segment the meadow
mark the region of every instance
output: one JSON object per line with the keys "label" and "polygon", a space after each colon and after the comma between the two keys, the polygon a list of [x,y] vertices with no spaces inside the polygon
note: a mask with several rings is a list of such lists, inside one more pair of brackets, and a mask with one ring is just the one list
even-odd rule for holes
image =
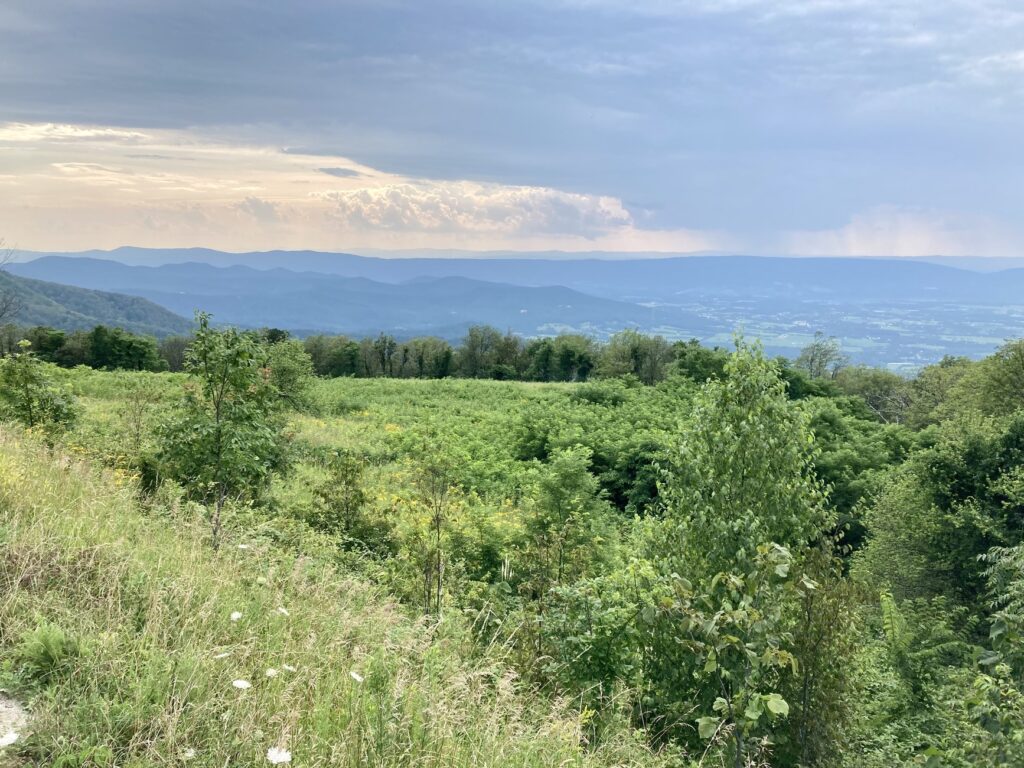
{"label": "meadow", "polygon": [[981,363],[949,359],[909,381],[869,369],[797,373],[740,339],[732,355],[708,351],[714,367],[695,365],[695,346],[651,386],[628,374],[575,383],[531,383],[480,379],[316,378],[300,344],[205,328],[197,336],[186,373],[57,368],[22,349],[0,362],[5,421],[0,439],[0,688],[28,707],[31,723],[0,751],[0,765],[117,766],[182,765],[413,765],[850,767],[1013,765],[1020,755],[1021,710],[1021,457],[1024,451],[1017,341]]}

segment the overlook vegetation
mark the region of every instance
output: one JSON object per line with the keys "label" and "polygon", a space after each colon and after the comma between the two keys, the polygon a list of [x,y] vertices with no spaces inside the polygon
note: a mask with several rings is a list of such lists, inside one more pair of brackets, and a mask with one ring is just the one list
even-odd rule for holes
{"label": "overlook vegetation", "polygon": [[[982,362],[949,358],[911,378],[849,365],[834,342],[821,336],[793,362],[766,358],[758,345],[739,338],[731,352],[626,333],[598,349],[576,336],[526,344],[488,329],[475,329],[459,348],[402,349],[384,336],[361,343],[334,336],[295,341],[282,333],[217,330],[202,316],[174,366],[151,340],[146,365],[119,364],[113,351],[133,340],[106,330],[83,343],[98,369],[45,362],[39,328],[0,362],[0,408],[7,422],[0,441],[0,686],[30,706],[32,723],[0,759],[67,766],[260,764],[288,758],[298,765],[609,765],[833,767],[1020,765],[1024,758],[1024,647],[1021,640],[1024,485],[1024,342],[1011,342]],[[330,370],[348,359],[364,370]]]}

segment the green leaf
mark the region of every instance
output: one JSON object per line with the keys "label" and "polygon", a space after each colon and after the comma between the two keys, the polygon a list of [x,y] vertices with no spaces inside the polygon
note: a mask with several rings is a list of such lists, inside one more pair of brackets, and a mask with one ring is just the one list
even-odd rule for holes
{"label": "green leaf", "polygon": [[765,697],[765,704],[767,708],[773,715],[782,716],[788,716],[789,712],[789,705],[779,694],[773,693]]}
{"label": "green leaf", "polygon": [[760,717],[763,711],[763,707],[760,698],[755,696],[750,699],[745,710],[744,715],[745,719],[751,722],[756,722]]}
{"label": "green leaf", "polygon": [[720,718],[707,716],[708,717],[702,717],[697,720],[698,726],[698,733],[701,738],[706,740],[712,738],[717,731],[720,723]]}

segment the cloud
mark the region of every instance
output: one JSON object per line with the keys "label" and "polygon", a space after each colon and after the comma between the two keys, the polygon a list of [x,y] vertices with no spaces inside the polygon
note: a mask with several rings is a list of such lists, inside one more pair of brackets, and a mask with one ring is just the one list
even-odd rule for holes
{"label": "cloud", "polygon": [[332,167],[324,167],[316,169],[320,172],[338,178],[357,178],[363,175],[362,173],[352,168]]}
{"label": "cloud", "polygon": [[128,243],[157,247],[200,245],[236,250],[275,248],[445,247],[585,250],[591,248],[703,250],[721,241],[716,233],[646,228],[617,197],[538,186],[418,178],[379,171],[341,156],[326,155],[328,164],[314,168],[304,154],[187,131],[152,130],[144,134],[108,127],[65,126],[59,131],[0,123],[0,136],[17,134],[16,144],[29,152],[0,152],[0,176],[6,192],[0,199],[0,231],[19,248],[45,250],[107,248]]}
{"label": "cloud", "polygon": [[348,226],[356,228],[379,228],[404,231],[467,232],[513,235],[561,235],[595,237],[615,228],[632,225],[632,217],[619,200],[610,197],[572,193],[546,188],[460,182],[424,182],[415,184],[401,184],[339,192],[331,191],[321,196],[336,205],[336,215]]}
{"label": "cloud", "polygon": [[7,142],[71,141],[94,140],[112,140],[139,142],[149,138],[146,133],[134,130],[96,126],[47,123],[40,124],[18,123],[7,123],[0,126],[0,141]]}
{"label": "cloud", "polygon": [[254,196],[249,196],[235,205],[236,209],[245,214],[262,223],[273,223],[280,220],[278,211],[278,207],[275,203],[264,200]]}

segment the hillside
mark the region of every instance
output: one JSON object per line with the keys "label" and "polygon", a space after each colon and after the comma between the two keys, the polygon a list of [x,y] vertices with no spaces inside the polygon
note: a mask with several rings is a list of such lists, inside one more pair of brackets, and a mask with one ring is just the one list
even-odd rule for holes
{"label": "hillside", "polygon": [[[1024,270],[1004,269],[998,272],[982,273],[947,265],[907,259],[793,258],[728,255],[655,258],[622,258],[623,254],[603,254],[601,258],[530,258],[524,253],[492,258],[384,258],[312,251],[229,253],[205,249],[156,249],[122,248],[107,252],[89,250],[78,257],[151,266],[202,263],[224,267],[243,265],[253,269],[303,271],[397,283],[419,278],[456,277],[521,286],[563,286],[589,294],[622,301],[680,301],[702,296],[739,297],[797,300],[816,299],[855,302],[947,300],[988,304],[1003,302],[1017,303],[1024,292]],[[31,276],[54,280],[67,263],[62,260],[37,259]]]}
{"label": "hillside", "polygon": [[269,749],[283,750],[300,766],[549,766],[658,765],[645,749],[626,743],[586,752],[580,716],[529,694],[494,655],[473,651],[467,637],[414,619],[379,589],[335,571],[327,564],[331,547],[307,538],[302,556],[290,555],[273,544],[285,531],[255,528],[237,536],[219,555],[210,550],[193,509],[173,504],[140,507],[133,484],[116,473],[102,473],[61,453],[55,456],[0,433],[0,507],[3,511],[0,573],[0,686],[31,704],[32,724],[16,745],[24,764],[69,765],[267,765]]}
{"label": "hillside", "polygon": [[601,335],[648,321],[651,310],[635,305],[592,296],[560,286],[530,287],[494,283],[458,277],[416,278],[397,284],[370,279],[281,269],[261,270],[243,266],[217,267],[193,262],[155,267],[129,266],[111,261],[51,256],[10,267],[16,274],[45,279],[56,279],[85,288],[114,290],[144,297],[172,311],[190,315],[196,308],[211,312],[217,321],[247,326],[261,326],[368,334],[386,331],[401,335],[435,334],[458,339],[471,324],[484,323],[530,335],[561,330],[572,330]]}
{"label": "hillside", "polygon": [[820,331],[838,338],[852,360],[912,372],[947,355],[978,358],[991,353],[1004,339],[1024,335],[1024,269],[985,273],[909,260],[881,259],[795,259],[728,256],[650,259],[382,258],[312,252],[227,253],[202,249],[120,249],[109,252],[45,256],[10,266],[19,275],[142,296],[186,317],[198,306],[213,312],[217,321],[253,326],[271,325],[301,332],[331,331],[359,336],[388,332],[399,337],[434,334],[455,341],[474,323],[484,323],[530,337],[577,331],[602,339],[627,327],[676,339],[698,338],[707,345],[728,345],[736,328],[761,339],[770,353],[793,357]]}
{"label": "hillside", "polygon": [[17,276],[0,271],[0,291],[13,290],[20,299],[21,309],[14,321],[26,325],[42,325],[69,330],[88,329],[100,324],[118,327],[134,332],[162,336],[178,333],[187,333],[193,325],[190,321],[144,298]]}

